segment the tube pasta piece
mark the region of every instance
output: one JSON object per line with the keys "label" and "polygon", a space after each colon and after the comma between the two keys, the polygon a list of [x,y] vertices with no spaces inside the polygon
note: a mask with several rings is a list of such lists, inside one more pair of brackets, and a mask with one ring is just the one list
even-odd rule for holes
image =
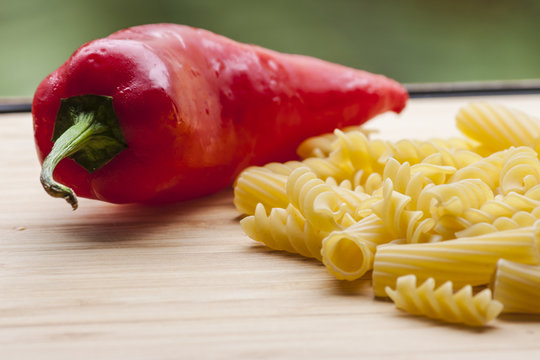
{"label": "tube pasta piece", "polygon": [[292,161],[284,163],[273,162],[260,167],[254,166],[246,168],[237,178],[233,184],[234,192],[234,203],[237,210],[244,214],[253,215],[257,204],[262,203],[269,212],[272,207],[279,207],[284,208],[288,205],[289,201],[285,191],[285,185],[289,174],[296,168],[302,166],[302,163],[297,161]]}
{"label": "tube pasta piece", "polygon": [[322,260],[330,273],[340,280],[354,280],[360,278],[368,271],[372,269],[375,250],[377,246],[383,243],[389,242],[393,239],[387,231],[381,219],[377,216],[373,214],[344,230],[332,232],[323,239],[321,252],[322,256]]}
{"label": "tube pasta piece", "polygon": [[394,287],[396,279],[403,275],[411,274],[416,275],[419,281],[423,281],[432,276],[438,284],[451,280],[457,288],[469,284],[473,286],[488,284],[496,263],[501,258],[528,264],[540,264],[540,254],[538,248],[540,244],[539,227],[535,226],[491,233],[472,237],[465,237],[457,239],[433,243],[396,245],[382,245],[378,247],[375,256],[372,276],[375,296],[385,296],[385,286]]}
{"label": "tube pasta piece", "polygon": [[497,262],[497,267],[493,282],[491,286],[494,293],[494,298],[503,304],[505,313],[531,313],[540,314],[540,266],[526,265],[502,259]]}
{"label": "tube pasta piece", "polygon": [[493,320],[501,313],[503,306],[499,301],[493,300],[489,289],[485,289],[473,296],[471,285],[467,285],[457,292],[453,294],[453,289],[452,282],[446,282],[436,289],[435,286],[436,282],[433,278],[429,278],[424,281],[422,285],[416,287],[416,276],[412,275],[406,275],[398,278],[396,282],[396,286],[395,290],[388,286],[385,288],[386,294],[390,297],[397,307],[414,315],[422,315],[427,317],[452,323],[460,323],[472,326],[483,326],[487,323]]}
{"label": "tube pasta piece", "polygon": [[294,206],[290,205],[285,209],[277,208],[272,209],[268,215],[263,205],[259,204],[256,208],[254,215],[246,217],[240,221],[243,230],[252,239],[263,243],[270,248],[299,254],[303,256],[315,258],[321,261],[321,243],[325,235],[311,226],[302,215]]}
{"label": "tube pasta piece", "polygon": [[518,110],[508,108],[502,105],[483,102],[475,102],[462,107],[458,112],[456,119],[457,128],[466,136],[478,142],[486,149],[491,152],[494,152],[506,149],[512,146],[527,146],[535,148],[536,141],[540,136],[540,119],[528,115]]}
{"label": "tube pasta piece", "polygon": [[273,207],[285,208],[289,202],[288,198],[285,191],[285,185],[287,180],[287,176],[272,172],[262,167],[250,167],[243,171],[237,179],[234,188],[234,204],[241,213],[250,215],[254,214],[257,204],[261,203],[268,211]]}

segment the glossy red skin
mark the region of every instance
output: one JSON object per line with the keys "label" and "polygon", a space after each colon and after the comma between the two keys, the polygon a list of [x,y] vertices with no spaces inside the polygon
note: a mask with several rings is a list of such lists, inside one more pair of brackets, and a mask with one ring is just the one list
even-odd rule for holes
{"label": "glossy red skin", "polygon": [[33,108],[35,141],[40,161],[51,151],[51,139],[60,99],[83,94],[112,95],[115,111],[129,147],[104,166],[91,174],[70,159],[61,160],[54,173],[55,179],[73,189],[78,196],[98,199],[114,203],[179,201],[212,193],[230,185],[240,171],[250,165],[260,165],[267,162],[294,159],[297,145],[305,138],[330,131],[337,127],[359,124],[385,111],[402,111],[408,98],[406,90],[398,83],[385,77],[303,56],[283,54],[255,46],[243,44],[204,30],[174,24],[156,24],[129,28],[83,45],[63,65],[42,81],[35,94]]}

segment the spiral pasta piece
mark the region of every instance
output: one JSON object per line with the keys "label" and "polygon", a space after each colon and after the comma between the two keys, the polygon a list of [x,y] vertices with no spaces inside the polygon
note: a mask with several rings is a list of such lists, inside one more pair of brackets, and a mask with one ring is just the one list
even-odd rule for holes
{"label": "spiral pasta piece", "polygon": [[256,208],[254,215],[246,217],[240,221],[243,230],[252,239],[263,243],[270,248],[299,254],[303,256],[315,258],[321,261],[321,244],[325,234],[312,227],[295,207],[290,204],[286,209],[278,208],[272,209],[268,215],[263,205],[259,204]]}
{"label": "spiral pasta piece", "polygon": [[433,215],[438,217],[446,215],[453,215],[458,216],[463,214],[468,209],[475,208],[479,208],[488,201],[493,199],[494,195],[490,187],[483,181],[476,179],[466,179],[461,181],[449,184],[444,184],[426,188],[420,195],[419,202],[423,204],[419,207],[429,208],[429,212]]}
{"label": "spiral pasta piece", "polygon": [[500,173],[500,191],[502,194],[506,194],[510,192],[515,192],[522,194],[540,183],[540,161],[538,158],[538,154],[532,148],[522,146],[521,147],[513,148],[508,150],[508,154]]}
{"label": "spiral pasta piece", "polygon": [[429,233],[435,224],[431,218],[424,218],[424,212],[416,210],[407,210],[408,206],[411,201],[411,197],[394,190],[393,181],[389,178],[385,180],[382,191],[382,199],[373,204],[372,208],[374,213],[382,219],[385,226],[389,233],[396,239],[403,239],[410,243],[428,242],[433,240],[433,235]]}
{"label": "spiral pasta piece", "polygon": [[323,264],[327,267],[328,271],[338,279],[343,280],[354,280],[360,278],[368,271],[372,269],[375,250],[378,245],[391,241],[392,238],[386,229],[381,219],[377,216],[373,214],[343,230],[332,232],[323,239],[321,252]]}
{"label": "spiral pasta piece", "polygon": [[305,159],[314,157],[319,158],[324,158],[328,156],[334,148],[333,143],[335,142],[336,138],[335,134],[331,133],[329,133],[309,138],[305,140],[299,145],[297,149],[297,153],[301,159]]}
{"label": "spiral pasta piece", "polygon": [[488,201],[493,199],[494,195],[490,187],[482,181],[477,179],[465,179],[455,183],[444,184],[433,186],[427,186],[420,194],[418,198],[418,208],[426,214],[430,214],[436,223],[435,227],[435,231],[440,234],[446,239],[455,237],[455,232],[464,229],[465,225],[461,218],[467,210],[479,208]]}
{"label": "spiral pasta piece", "polygon": [[[297,147],[297,154],[303,159],[305,159],[313,157],[322,158],[328,157],[330,153],[336,149],[335,140],[336,142],[337,137],[335,133],[328,133],[312,137],[305,140]],[[354,125],[345,128],[341,130],[344,133],[355,131],[361,132],[367,137],[373,132],[360,126]]]}
{"label": "spiral pasta piece", "polygon": [[347,215],[353,219],[365,217],[371,213],[369,205],[369,195],[349,190],[343,187],[333,186],[320,179],[308,167],[301,167],[293,170],[287,180],[286,187],[286,193],[290,201],[303,215],[313,226],[322,231],[329,232],[343,228],[342,221]]}
{"label": "spiral pasta piece", "polygon": [[416,287],[416,275],[406,275],[398,278],[396,282],[395,291],[390,287],[386,287],[385,291],[395,304],[397,308],[404,310],[413,315],[422,315],[430,318],[452,323],[460,323],[472,326],[483,326],[497,317],[503,309],[503,305],[498,300],[492,300],[491,292],[488,288],[473,296],[472,286],[466,285],[457,292],[453,294],[453,286],[452,282],[446,282],[435,290],[436,281],[432,278],[426,279],[423,284]]}
{"label": "spiral pasta piece", "polygon": [[537,185],[524,194],[520,194],[512,192],[506,195],[498,195],[492,200],[486,202],[478,209],[467,209],[462,218],[457,218],[456,221],[463,229],[455,232],[456,237],[472,236],[497,231],[521,227],[530,226],[540,218],[540,202],[538,192],[539,186]]}
{"label": "spiral pasta piece", "polygon": [[465,237],[453,240],[432,243],[396,245],[382,245],[378,247],[375,256],[372,277],[375,296],[385,296],[385,286],[394,287],[397,278],[404,275],[413,274],[421,281],[425,281],[428,277],[433,277],[438,284],[451,280],[459,288],[469,284],[473,286],[488,284],[496,263],[501,258],[528,264],[540,264],[540,254],[538,248],[540,244],[539,228],[536,226],[485,234],[473,237]]}
{"label": "spiral pasta piece", "polygon": [[503,304],[505,313],[531,313],[540,314],[540,266],[526,265],[502,259],[498,261],[493,283],[491,286],[493,290],[495,299]]}
{"label": "spiral pasta piece", "polygon": [[375,172],[380,172],[384,166],[378,161],[381,156],[388,148],[387,144],[381,140],[369,140],[362,132],[356,131],[345,133],[339,130],[335,130],[334,133],[337,137],[336,144],[336,150],[329,155],[329,160],[334,163],[339,164],[343,167],[348,168],[351,174],[359,170],[363,170],[369,174]]}
{"label": "spiral pasta piece", "polygon": [[302,161],[302,164],[310,169],[316,176],[322,180],[326,180],[328,178],[333,178],[337,181],[351,180],[354,176],[354,169],[346,163],[339,163],[332,161],[328,158],[319,158],[311,157],[313,158],[308,158]]}
{"label": "spiral pasta piece", "polygon": [[422,160],[422,163],[435,164],[433,165],[450,166],[459,169],[463,168],[483,159],[483,157],[477,153],[473,151],[464,149],[446,148],[441,148],[439,152],[431,154]]}
{"label": "spiral pasta piece", "polygon": [[386,152],[381,155],[378,162],[385,163],[390,157],[395,158],[398,162],[403,163],[407,162],[413,165],[421,162],[428,157],[445,149],[464,150],[472,150],[474,147],[473,143],[464,139],[454,138],[448,139],[413,140],[406,139],[395,142],[386,142],[387,149]]}
{"label": "spiral pasta piece", "polygon": [[497,190],[499,185],[500,175],[506,159],[508,155],[508,150],[504,150],[492,154],[458,170],[449,178],[448,183],[452,183],[467,179],[477,179],[481,180],[490,186],[490,187],[495,193]]}
{"label": "spiral pasta piece", "polygon": [[458,112],[456,119],[457,128],[464,134],[470,138],[478,142],[486,149],[491,152],[494,152],[506,149],[512,146],[524,146],[535,147],[536,141],[540,136],[540,119],[528,115],[518,110],[508,108],[502,105],[483,102],[475,102],[462,107]]}
{"label": "spiral pasta piece", "polygon": [[456,237],[467,237],[480,235],[498,231],[511,230],[534,225],[540,218],[540,207],[531,212],[519,211],[510,216],[504,216],[496,218],[493,222],[482,222],[470,225],[463,230],[456,232]]}

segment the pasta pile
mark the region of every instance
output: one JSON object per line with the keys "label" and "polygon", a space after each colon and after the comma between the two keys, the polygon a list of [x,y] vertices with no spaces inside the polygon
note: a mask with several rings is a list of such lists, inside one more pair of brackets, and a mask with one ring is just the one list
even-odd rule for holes
{"label": "pasta pile", "polygon": [[[341,280],[356,280],[370,272],[375,296],[392,298],[397,306],[409,312],[447,321],[479,326],[495,318],[501,312],[539,312],[540,293],[540,161],[537,152],[540,148],[540,120],[505,106],[481,102],[469,104],[460,109],[456,117],[457,127],[465,136],[447,139],[386,141],[372,138],[360,128],[345,129],[306,140],[298,149],[301,160],[248,168],[240,174],[234,185],[236,208],[247,216],[240,221],[246,235],[274,249],[295,253],[321,261],[332,275]],[[471,286],[492,287],[473,297]],[[416,280],[424,283],[416,289]]]}

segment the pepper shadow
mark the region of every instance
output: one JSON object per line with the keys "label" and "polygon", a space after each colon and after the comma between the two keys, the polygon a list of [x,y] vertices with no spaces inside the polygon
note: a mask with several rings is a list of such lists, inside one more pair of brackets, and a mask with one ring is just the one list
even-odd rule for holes
{"label": "pepper shadow", "polygon": [[57,217],[49,222],[49,226],[80,246],[86,246],[91,248],[122,247],[161,247],[178,246],[183,239],[195,239],[200,236],[218,231],[230,234],[236,230],[240,237],[242,232],[238,222],[233,220],[238,216],[232,201],[232,189],[227,189],[218,193],[193,200],[176,203],[160,205],[132,204],[121,205],[109,204],[92,200],[83,200],[75,215]]}

